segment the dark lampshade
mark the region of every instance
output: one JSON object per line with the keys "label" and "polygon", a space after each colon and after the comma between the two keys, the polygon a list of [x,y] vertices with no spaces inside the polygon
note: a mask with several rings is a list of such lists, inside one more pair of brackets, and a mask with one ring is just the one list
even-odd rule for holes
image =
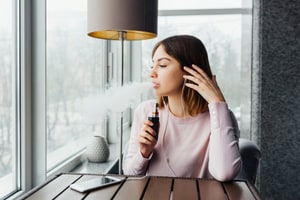
{"label": "dark lampshade", "polygon": [[158,0],[88,0],[88,35],[92,37],[105,39],[112,40],[119,40],[119,33],[121,32],[125,33],[123,38],[126,40],[139,40],[148,39],[156,37],[157,33],[157,22],[158,4]]}

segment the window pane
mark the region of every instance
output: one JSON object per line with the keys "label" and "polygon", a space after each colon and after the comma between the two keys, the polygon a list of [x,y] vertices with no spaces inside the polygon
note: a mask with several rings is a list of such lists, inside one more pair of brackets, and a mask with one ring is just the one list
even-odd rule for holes
{"label": "window pane", "polygon": [[103,40],[97,40],[87,36],[87,25],[86,0],[73,1],[67,0],[49,0],[47,3],[47,152],[47,164],[48,170],[67,158],[77,153],[85,147],[86,142],[93,133],[100,132],[101,126],[100,121],[94,120],[93,124],[86,121],[83,115],[82,108],[85,103],[88,96],[96,95],[104,86],[105,81],[103,77],[103,67],[101,66],[104,62],[103,50],[105,44]]}
{"label": "window pane", "polygon": [[[213,73],[216,74],[217,80],[221,88],[230,107],[235,113],[240,122],[241,106],[248,107],[247,112],[250,108],[249,102],[250,100],[250,94],[248,101],[241,101],[242,88],[250,90],[250,79],[245,79],[241,77],[242,71],[246,70],[250,75],[250,65],[243,62],[245,60],[249,61],[250,60],[244,57],[242,61],[242,54],[243,48],[249,48],[251,43],[250,39],[242,44],[242,15],[203,15],[199,16],[163,16],[159,17],[158,37],[156,39],[143,41],[143,58],[147,58],[151,59],[151,52],[152,48],[157,41],[172,35],[181,34],[190,34],[198,37],[203,42],[207,49]],[[241,134],[249,134],[250,121],[242,129],[248,130]],[[243,26],[243,28],[247,28],[251,33],[251,24],[247,24],[247,26]],[[243,113],[244,117],[249,116],[250,112],[246,113]],[[144,65],[149,62],[146,61]]]}
{"label": "window pane", "polygon": [[16,113],[16,75],[15,66],[14,45],[13,18],[13,1],[5,0],[7,1],[0,1],[0,71],[0,199],[4,196],[17,189],[16,175],[16,165],[17,161],[16,152]]}

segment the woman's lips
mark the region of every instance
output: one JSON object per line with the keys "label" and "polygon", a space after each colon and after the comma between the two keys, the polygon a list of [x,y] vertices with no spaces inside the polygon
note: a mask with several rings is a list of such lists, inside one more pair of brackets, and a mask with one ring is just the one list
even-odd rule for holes
{"label": "woman's lips", "polygon": [[154,90],[155,88],[156,90],[159,86],[159,84],[155,82],[152,82]]}

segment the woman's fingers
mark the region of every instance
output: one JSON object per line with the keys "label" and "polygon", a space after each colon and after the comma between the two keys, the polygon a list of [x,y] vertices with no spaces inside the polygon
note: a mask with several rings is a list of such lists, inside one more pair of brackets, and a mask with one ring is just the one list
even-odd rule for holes
{"label": "woman's fingers", "polygon": [[202,80],[210,80],[210,79],[206,73],[199,67],[195,65],[192,65],[192,68],[194,69],[192,69],[188,67],[184,67],[185,71],[187,71],[190,75],[195,77],[197,79],[201,81]]}
{"label": "woman's fingers", "polygon": [[195,65],[192,65],[193,69],[184,66],[184,70],[189,73],[189,75],[185,75],[182,77],[191,81],[191,83],[185,83],[186,86],[191,88],[195,90],[209,103],[220,101],[225,101],[224,97],[217,83],[215,75],[214,77],[213,75],[212,79],[199,67]]}
{"label": "woman's fingers", "polygon": [[150,127],[154,124],[151,121],[147,120],[144,123],[144,125],[140,134],[140,142],[142,142],[146,144],[155,143],[156,143],[155,135],[156,135],[155,131]]}
{"label": "woman's fingers", "polygon": [[144,125],[143,130],[145,135],[152,135],[150,136],[155,137],[156,134],[153,128],[152,129],[153,124],[154,123],[149,120],[146,120],[144,123]]}
{"label": "woman's fingers", "polygon": [[193,69],[186,67],[184,67],[184,70],[190,74],[182,76],[186,79],[190,80],[193,83],[187,83],[186,85],[198,91],[199,92],[201,92],[206,89],[213,87],[213,80],[209,78],[207,74],[200,68],[195,65],[192,65]]}
{"label": "woman's fingers", "polygon": [[157,142],[154,136],[156,134],[154,130],[150,127],[154,124],[151,121],[147,120],[146,120],[140,134],[139,133],[138,141],[140,145],[140,152],[142,153],[143,157],[149,157],[149,156],[154,149],[154,145],[155,146]]}
{"label": "woman's fingers", "polygon": [[140,138],[141,140],[140,141],[146,144],[149,144],[154,142],[155,140],[154,136],[147,132],[143,132],[140,134]]}

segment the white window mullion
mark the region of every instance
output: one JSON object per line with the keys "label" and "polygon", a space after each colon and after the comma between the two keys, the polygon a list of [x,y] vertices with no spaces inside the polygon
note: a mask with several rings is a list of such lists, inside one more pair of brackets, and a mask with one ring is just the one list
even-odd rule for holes
{"label": "white window mullion", "polygon": [[32,183],[32,178],[31,168],[32,164],[31,147],[32,142],[31,125],[32,120],[31,115],[31,25],[31,2],[18,0],[19,7],[18,14],[19,23],[18,38],[19,41],[17,46],[17,51],[19,55],[19,60],[17,68],[19,68],[20,73],[19,78],[20,94],[19,98],[20,98],[19,122],[20,130],[19,128],[20,140],[19,139],[20,146],[20,154],[21,160],[20,164],[21,168],[20,173],[20,189],[24,191],[31,189]]}
{"label": "white window mullion", "polygon": [[32,151],[31,163],[32,167],[32,185],[35,186],[40,184],[46,180],[47,169],[46,160],[47,151],[46,132],[46,4],[45,0],[32,0],[31,21],[31,34],[31,79],[31,85],[32,93],[31,97],[32,115],[32,119],[31,123],[32,129],[32,141],[31,145]]}

